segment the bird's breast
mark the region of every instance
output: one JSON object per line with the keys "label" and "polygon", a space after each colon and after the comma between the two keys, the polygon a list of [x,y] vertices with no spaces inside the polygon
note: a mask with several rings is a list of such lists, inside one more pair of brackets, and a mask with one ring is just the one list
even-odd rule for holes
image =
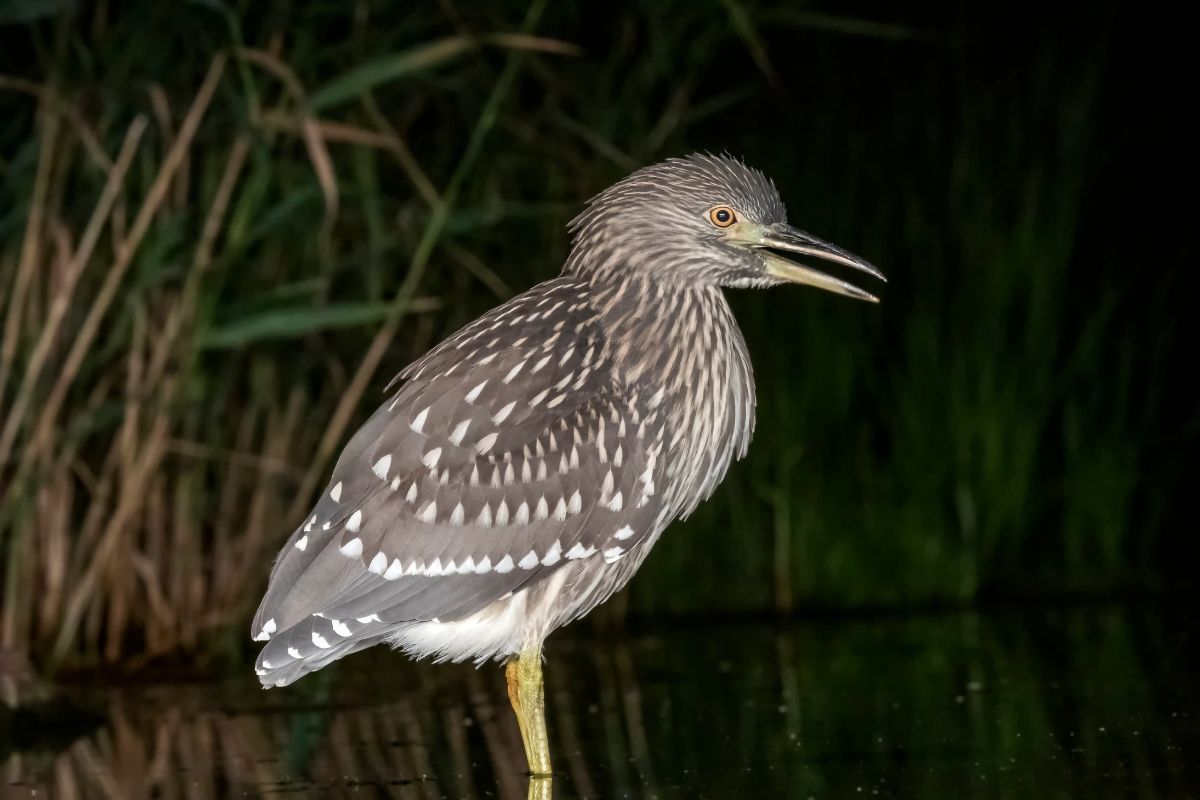
{"label": "bird's breast", "polygon": [[734,458],[744,457],[754,426],[755,394],[752,370],[744,340],[720,288],[699,286],[683,290],[659,286],[630,287],[629,294],[642,299],[638,305],[629,304],[620,320],[611,327],[614,358],[626,383],[637,387],[651,409],[661,414],[667,425],[663,439],[665,483],[664,491],[674,512],[671,517],[686,516],[718,486]]}

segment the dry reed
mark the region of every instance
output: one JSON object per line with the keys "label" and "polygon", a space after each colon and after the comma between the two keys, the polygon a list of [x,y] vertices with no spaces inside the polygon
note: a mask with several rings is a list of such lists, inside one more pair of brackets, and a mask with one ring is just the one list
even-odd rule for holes
{"label": "dry reed", "polygon": [[[219,654],[249,612],[276,544],[308,502],[404,320],[438,306],[437,299],[417,296],[422,276],[525,52],[569,53],[570,45],[530,35],[545,5],[535,1],[519,34],[454,39],[450,52],[431,51],[423,57],[443,57],[488,44],[509,53],[447,186],[436,188],[399,132],[361,91],[371,128],[319,118],[310,93],[279,53],[279,40],[216,54],[182,114],[175,96],[155,82],[143,94],[147,109],[128,124],[115,158],[104,148],[113,131],[98,129],[56,85],[0,75],[0,88],[36,100],[37,160],[21,239],[0,245],[0,502],[0,549],[5,555],[0,621],[0,647],[34,654],[48,668],[99,663],[137,665],[167,654]],[[264,155],[299,140],[325,209],[316,239],[323,271],[332,261],[332,236],[341,203],[333,147],[370,148],[394,158],[430,217],[394,298],[371,311],[383,324],[357,365],[329,364],[331,394],[315,400],[300,382],[276,381],[269,359],[229,349],[229,365],[202,365],[213,318],[211,300],[235,249],[243,239]],[[216,373],[231,399],[219,437],[203,419],[210,409],[195,403],[197,385]],[[283,91],[221,95],[231,60],[244,81],[248,70],[258,70]],[[81,220],[72,180],[81,168],[102,172],[89,213]],[[459,252],[453,258],[499,293],[508,289],[484,264]],[[233,96],[249,123],[230,127],[226,112]],[[408,344],[419,348],[432,332],[424,325]],[[147,269],[160,270],[168,279],[143,283]],[[172,230],[183,223],[192,232],[177,240]],[[333,420],[313,427],[314,414]],[[164,260],[164,241],[176,249]]]}

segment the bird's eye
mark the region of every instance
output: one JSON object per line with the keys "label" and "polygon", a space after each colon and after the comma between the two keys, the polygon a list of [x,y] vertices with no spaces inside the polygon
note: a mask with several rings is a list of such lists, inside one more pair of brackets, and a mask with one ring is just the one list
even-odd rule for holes
{"label": "bird's eye", "polygon": [[731,208],[724,206],[718,206],[713,208],[709,212],[709,217],[711,222],[716,226],[722,228],[728,227],[737,221],[736,213]]}

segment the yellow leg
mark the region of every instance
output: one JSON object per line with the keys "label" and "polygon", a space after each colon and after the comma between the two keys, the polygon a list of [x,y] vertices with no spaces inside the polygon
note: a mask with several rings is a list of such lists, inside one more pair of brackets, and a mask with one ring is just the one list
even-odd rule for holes
{"label": "yellow leg", "polygon": [[532,776],[529,781],[527,800],[553,800],[553,780],[551,776]]}
{"label": "yellow leg", "polygon": [[530,772],[534,776],[549,776],[551,772],[548,740],[544,714],[544,696],[540,644],[527,648],[515,659],[506,665],[506,674],[509,698],[517,718]]}

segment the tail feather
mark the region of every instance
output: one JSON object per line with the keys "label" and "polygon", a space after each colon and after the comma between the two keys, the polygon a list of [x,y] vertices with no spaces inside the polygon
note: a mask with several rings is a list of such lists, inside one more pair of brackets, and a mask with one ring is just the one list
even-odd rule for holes
{"label": "tail feather", "polygon": [[387,633],[386,627],[373,618],[340,620],[313,616],[272,636],[256,660],[255,670],[264,688],[287,686],[310,672],[318,670],[340,658],[379,643]]}

